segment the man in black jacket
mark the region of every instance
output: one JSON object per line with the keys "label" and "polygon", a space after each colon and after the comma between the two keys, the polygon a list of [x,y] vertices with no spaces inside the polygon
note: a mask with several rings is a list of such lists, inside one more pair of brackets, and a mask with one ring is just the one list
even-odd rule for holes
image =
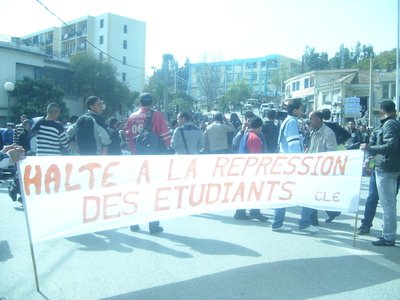
{"label": "man in black jacket", "polygon": [[103,103],[101,99],[96,96],[89,96],[86,100],[85,104],[88,111],[78,119],[76,127],[76,140],[80,155],[106,155],[108,150],[108,146],[111,142],[110,136],[106,130],[106,125],[104,119],[100,116],[103,112]]}
{"label": "man in black jacket", "polygon": [[328,109],[324,109],[321,111],[323,116],[324,124],[327,126],[332,129],[335,134],[337,145],[344,144],[351,136],[351,134],[337,123],[329,121],[331,120],[331,111]]}
{"label": "man in black jacket", "polygon": [[357,129],[356,125],[354,121],[349,121],[348,124],[348,129],[350,134],[350,138],[347,140],[346,145],[346,149],[349,150],[359,149],[360,148],[360,144],[363,143],[363,139],[361,131]]}
{"label": "man in black jacket", "polygon": [[376,145],[361,144],[360,149],[366,151],[375,156],[375,171],[378,193],[383,211],[383,232],[377,241],[371,242],[376,246],[394,246],[397,227],[396,213],[397,214],[396,206],[397,180],[400,175],[400,122],[396,120],[396,111],[394,102],[387,100],[383,100],[380,107],[382,118],[380,131],[378,132]]}

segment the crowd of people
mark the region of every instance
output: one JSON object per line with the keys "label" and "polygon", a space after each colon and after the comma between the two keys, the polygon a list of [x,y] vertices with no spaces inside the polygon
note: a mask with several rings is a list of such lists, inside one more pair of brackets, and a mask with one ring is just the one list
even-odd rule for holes
{"label": "crowd of people", "polygon": [[[372,244],[380,246],[389,246],[394,245],[396,230],[396,197],[400,180],[400,123],[396,118],[394,103],[390,101],[383,101],[381,105],[382,125],[375,132],[350,120],[347,125],[347,130],[331,120],[331,112],[327,109],[309,112],[308,122],[298,122],[304,117],[303,106],[300,99],[290,99],[287,108],[288,116],[283,120],[276,120],[277,113],[274,109],[267,110],[265,121],[251,111],[245,113],[242,120],[236,113],[232,113],[228,119],[223,113],[216,113],[210,121],[188,112],[180,112],[175,120],[169,126],[163,114],[153,109],[153,95],[144,92],[139,98],[140,107],[124,122],[120,121],[113,117],[106,121],[102,116],[103,110],[103,102],[98,96],[91,96],[86,99],[86,113],[79,117],[73,115],[65,126],[58,121],[62,108],[56,103],[50,103],[47,107],[47,115],[29,120],[25,114],[21,116],[20,123],[16,125],[8,123],[1,140],[2,144],[1,161],[12,155],[14,161],[24,154],[41,156],[58,155],[108,155],[179,154],[279,153],[314,153],[336,151],[341,144],[347,150],[362,149],[366,154],[366,165],[372,169],[369,190],[364,217],[362,224],[358,231],[360,235],[369,233],[375,213],[378,200],[380,200],[383,208],[384,223],[382,236]],[[317,210],[303,207],[298,229],[311,233],[317,233],[319,223]],[[269,219],[257,208],[235,210],[234,218],[240,220],[254,219],[264,222]],[[285,208],[276,209],[271,230],[277,232],[288,232],[293,230],[285,223]],[[157,220],[149,223],[149,232],[156,233],[164,231]],[[332,222],[341,212],[327,211],[327,218],[324,222]],[[141,228],[135,223],[129,228],[135,232]]]}

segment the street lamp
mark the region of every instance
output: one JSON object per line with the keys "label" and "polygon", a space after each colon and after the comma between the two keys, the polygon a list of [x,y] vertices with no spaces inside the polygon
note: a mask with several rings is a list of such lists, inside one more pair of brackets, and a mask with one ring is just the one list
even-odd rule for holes
{"label": "street lamp", "polygon": [[4,84],[4,88],[8,95],[8,99],[7,114],[7,124],[10,120],[10,103],[11,93],[13,92],[14,88],[14,84],[11,82],[7,82]]}

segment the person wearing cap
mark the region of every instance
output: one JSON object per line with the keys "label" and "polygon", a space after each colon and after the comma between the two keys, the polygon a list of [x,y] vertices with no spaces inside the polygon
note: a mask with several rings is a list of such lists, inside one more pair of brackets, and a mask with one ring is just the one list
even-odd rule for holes
{"label": "person wearing cap", "polygon": [[[139,97],[140,107],[137,111],[131,114],[127,121],[125,125],[125,136],[129,144],[131,153],[132,155],[138,154],[136,150],[135,139],[140,133],[144,126],[147,118],[151,118],[151,126],[152,132],[158,135],[164,144],[166,149],[170,148],[171,136],[168,129],[167,123],[162,113],[152,109],[153,100],[153,96],[148,93],[142,93]],[[158,233],[163,231],[163,227],[159,226],[159,221],[149,222],[149,229],[150,233]],[[130,226],[130,230],[135,232],[141,229],[136,223],[135,225]]]}
{"label": "person wearing cap", "polygon": [[8,123],[6,124],[7,128],[2,134],[3,142],[4,145],[12,145],[13,143],[13,137],[14,131],[13,133],[14,123]]}
{"label": "person wearing cap", "polygon": [[214,154],[222,154],[230,152],[228,140],[228,133],[234,132],[235,128],[233,124],[227,120],[225,118],[222,113],[216,113],[214,116],[214,122],[206,127],[205,131],[203,135],[204,141],[204,145],[205,153]]}
{"label": "person wearing cap", "polygon": [[80,155],[107,155],[108,145],[112,142],[107,131],[105,122],[101,115],[103,112],[103,102],[98,96],[89,96],[86,100],[85,105],[88,110],[87,113],[79,117],[76,126],[76,141]]}
{"label": "person wearing cap", "polygon": [[166,149],[170,148],[171,136],[169,132],[167,123],[162,113],[152,109],[153,100],[153,96],[148,93],[142,93],[139,97],[140,107],[137,111],[131,114],[127,121],[125,125],[125,136],[129,144],[131,153],[133,154],[137,154],[135,142],[135,138],[138,136],[142,129],[145,124],[146,118],[151,115],[151,126],[152,132],[158,135],[164,144]]}

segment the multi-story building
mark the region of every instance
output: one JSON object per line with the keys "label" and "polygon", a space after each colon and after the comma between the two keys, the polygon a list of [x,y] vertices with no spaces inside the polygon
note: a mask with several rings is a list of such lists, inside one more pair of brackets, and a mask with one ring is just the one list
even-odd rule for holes
{"label": "multi-story building", "polygon": [[[297,60],[280,55],[268,55],[264,57],[243,59],[239,59],[209,63],[204,63],[190,64],[190,72],[188,86],[188,92],[193,97],[199,99],[211,96],[215,98],[225,94],[232,85],[240,81],[244,81],[249,85],[251,93],[256,96],[265,97],[277,97],[281,96],[283,89],[282,89],[284,80],[300,73],[301,69],[301,62]],[[207,76],[214,84],[212,93],[207,92],[202,86],[202,81],[207,80]]]}
{"label": "multi-story building", "polygon": [[80,52],[88,52],[93,54],[101,60],[106,59],[116,66],[120,81],[124,83],[133,91],[141,91],[144,85],[145,55],[145,46],[146,26],[145,22],[140,21],[108,13],[96,17],[88,16],[67,23],[61,27],[55,27],[22,37],[21,43],[32,46],[37,46],[47,55],[69,59],[74,54]]}
{"label": "multi-story building", "polygon": [[[285,81],[285,90],[284,101],[291,98],[301,98],[306,108],[306,113],[315,110],[319,110],[325,108],[331,109],[336,120],[343,124],[347,118],[354,118],[358,119],[362,118],[364,123],[371,121],[371,126],[377,126],[379,119],[379,102],[385,99],[395,100],[395,76],[394,72],[373,71],[372,84],[370,82],[370,72],[356,69],[337,69],[335,70],[328,70],[312,71],[295,76]],[[347,98],[359,98],[359,113],[353,114],[346,114],[345,104]],[[371,120],[369,120],[368,111],[372,111]],[[372,99],[370,99],[370,86],[372,86]]]}
{"label": "multi-story building", "polygon": [[15,121],[19,121],[19,116],[12,116],[10,107],[15,105],[13,97],[8,98],[7,94],[3,87],[5,82],[10,82],[14,83],[19,80],[21,80],[26,76],[35,80],[44,79],[56,86],[61,88],[64,92],[64,101],[71,115],[73,114],[80,115],[83,111],[84,107],[81,99],[72,93],[71,80],[71,71],[68,63],[65,59],[55,58],[45,54],[37,46],[27,46],[21,43],[20,39],[1,36],[0,41],[0,63],[2,72],[0,74],[0,81],[2,84],[0,88],[0,124],[4,125],[9,117]]}

